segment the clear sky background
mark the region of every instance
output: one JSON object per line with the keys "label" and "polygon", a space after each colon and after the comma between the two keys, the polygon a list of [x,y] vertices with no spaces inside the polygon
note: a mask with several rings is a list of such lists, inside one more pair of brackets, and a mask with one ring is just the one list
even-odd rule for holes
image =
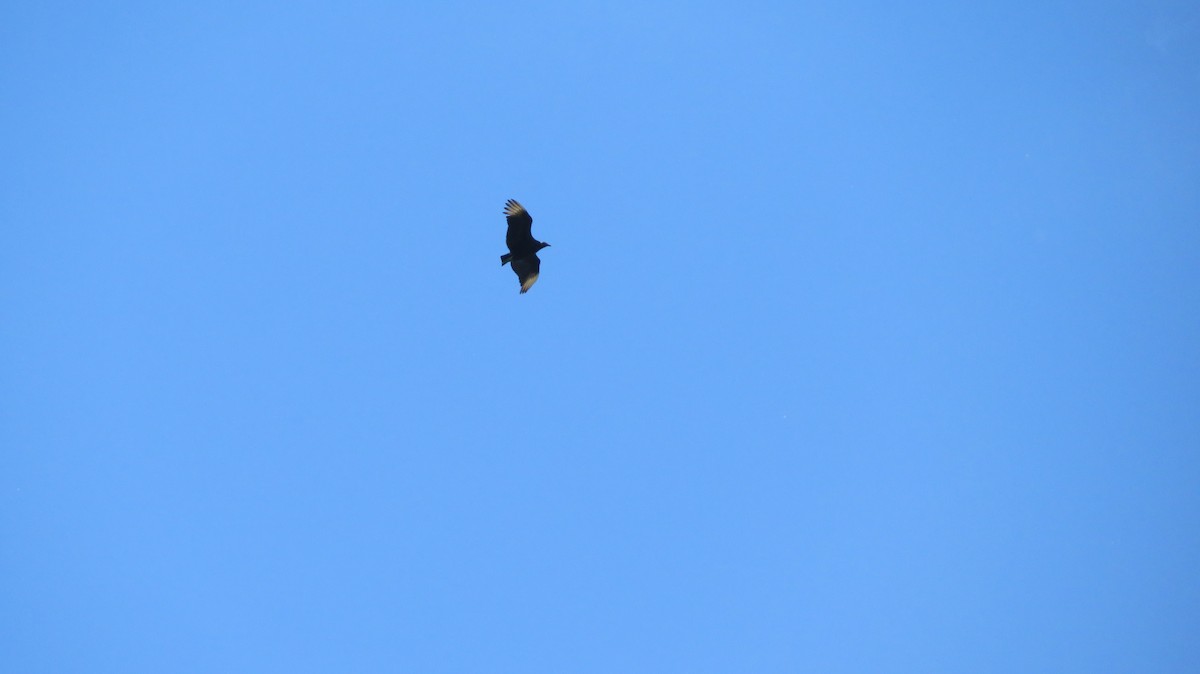
{"label": "clear sky background", "polygon": [[[0,14],[0,662],[9,672],[1200,672],[1200,13],[1193,2],[1052,2],[659,3],[5,2]],[[527,205],[544,250],[541,281],[526,296],[503,267],[505,198]]]}

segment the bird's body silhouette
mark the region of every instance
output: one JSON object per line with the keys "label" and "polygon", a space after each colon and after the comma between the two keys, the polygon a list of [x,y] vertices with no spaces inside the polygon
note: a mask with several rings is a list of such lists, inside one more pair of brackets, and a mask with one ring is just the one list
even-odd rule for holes
{"label": "bird's body silhouette", "polygon": [[536,252],[551,245],[534,239],[531,233],[532,218],[522,205],[510,198],[505,205],[504,212],[507,222],[506,244],[510,252],[501,256],[501,265],[509,264],[518,277],[520,284],[520,294],[526,293],[539,278],[540,262]]}

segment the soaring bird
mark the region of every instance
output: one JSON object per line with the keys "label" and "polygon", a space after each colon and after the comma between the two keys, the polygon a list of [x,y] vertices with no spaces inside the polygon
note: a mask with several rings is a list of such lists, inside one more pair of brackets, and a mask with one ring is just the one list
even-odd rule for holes
{"label": "soaring bird", "polygon": [[510,252],[501,256],[501,265],[511,263],[511,267],[519,278],[521,295],[526,293],[538,279],[540,268],[540,260],[536,253],[551,244],[535,240],[531,234],[532,218],[522,205],[514,200],[510,199],[506,201],[504,212],[508,223],[506,239],[506,243]]}

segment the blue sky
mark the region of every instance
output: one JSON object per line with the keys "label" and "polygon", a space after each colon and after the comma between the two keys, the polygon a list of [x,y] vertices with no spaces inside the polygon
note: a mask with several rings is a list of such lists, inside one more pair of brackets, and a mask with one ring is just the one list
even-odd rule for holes
{"label": "blue sky", "polygon": [[[1200,663],[1200,67],[1200,11],[1187,2],[1025,3],[533,3],[481,7],[473,3],[44,3],[4,3],[0,24],[0,650],[8,672],[1197,672]],[[503,267],[505,198],[520,199],[546,242],[540,282],[524,297]]]}

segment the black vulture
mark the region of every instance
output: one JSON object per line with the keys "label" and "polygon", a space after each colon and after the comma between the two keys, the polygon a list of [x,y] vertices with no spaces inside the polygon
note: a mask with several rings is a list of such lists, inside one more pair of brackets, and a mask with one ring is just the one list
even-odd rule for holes
{"label": "black vulture", "polygon": [[506,243],[510,252],[501,256],[501,264],[511,263],[511,267],[520,280],[520,294],[526,293],[538,279],[540,268],[540,260],[536,253],[551,244],[538,241],[531,235],[532,218],[522,205],[510,198],[506,203],[504,210],[508,225],[506,239]]}

